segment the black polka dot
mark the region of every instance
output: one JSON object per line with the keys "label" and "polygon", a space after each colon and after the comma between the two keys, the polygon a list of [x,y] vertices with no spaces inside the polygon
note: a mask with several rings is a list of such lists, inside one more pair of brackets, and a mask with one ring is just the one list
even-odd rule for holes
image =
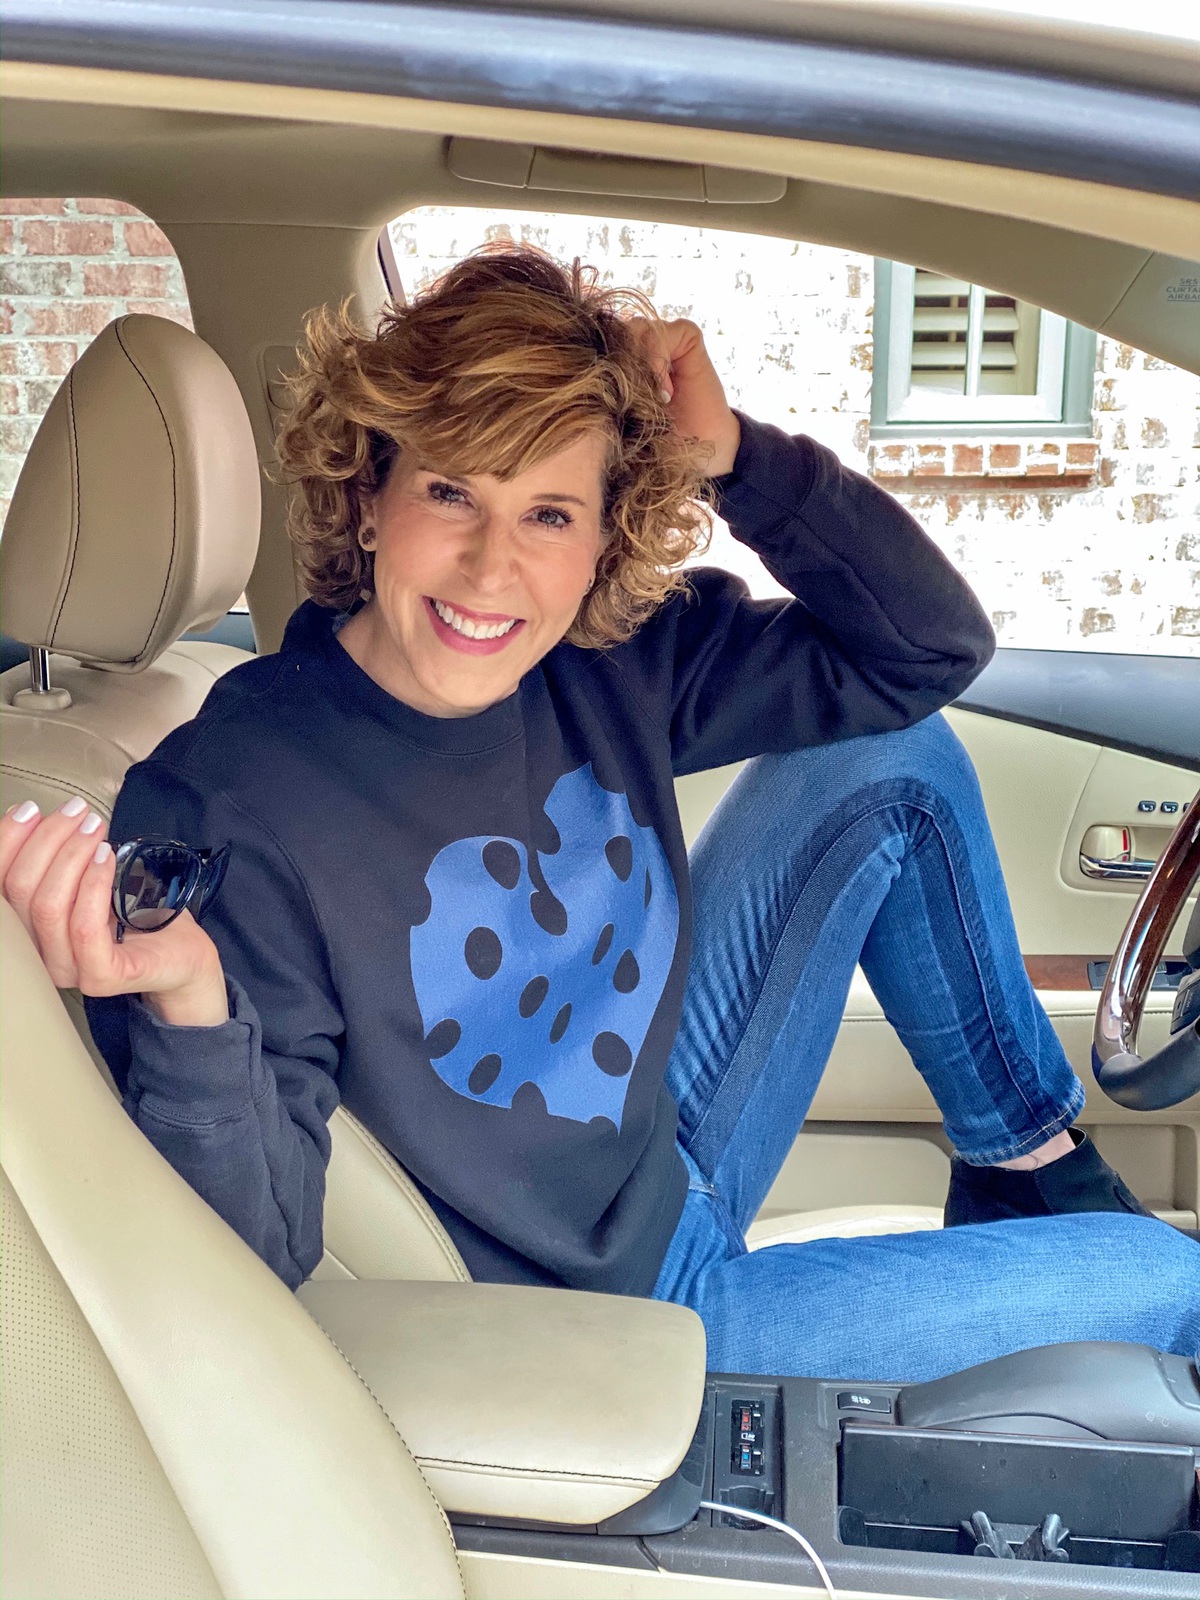
{"label": "black polka dot", "polygon": [[461,1036],[461,1027],[456,1020],[449,1018],[440,1022],[430,1031],[425,1040],[425,1046],[432,1061],[449,1054],[458,1043]]}
{"label": "black polka dot", "polygon": [[561,837],[557,829],[549,817],[543,813],[532,820],[532,837],[531,841],[539,855],[555,855],[561,848]]}
{"label": "black polka dot", "polygon": [[605,854],[610,866],[622,883],[628,880],[632,871],[633,853],[631,840],[627,836],[621,835],[609,840],[605,846]]}
{"label": "black polka dot", "polygon": [[647,869],[645,877],[644,896],[644,906],[648,907],[651,901],[653,889],[650,871]]}
{"label": "black polka dot", "polygon": [[570,1003],[566,1003],[560,1009],[554,1019],[549,1036],[550,1042],[556,1044],[561,1041],[567,1030],[572,1012],[572,1007]]}
{"label": "black polka dot", "polygon": [[567,910],[548,890],[536,890],[530,897],[530,908],[535,921],[545,932],[554,936],[560,936],[566,933],[568,925]]}
{"label": "black polka dot", "polygon": [[521,875],[521,863],[519,854],[515,847],[506,841],[494,840],[483,847],[482,858],[484,867],[494,881],[507,890],[512,890],[517,886]]}
{"label": "black polka dot", "polygon": [[473,1094],[481,1095],[487,1092],[497,1080],[502,1068],[502,1058],[497,1054],[488,1054],[479,1060],[472,1070],[468,1079],[468,1087]]}
{"label": "black polka dot", "polygon": [[632,951],[627,949],[620,958],[613,973],[613,984],[617,991],[624,994],[631,993],[637,986],[640,980],[640,969]]}
{"label": "black polka dot", "polygon": [[526,1081],[517,1088],[512,1098],[512,1110],[514,1114],[526,1118],[541,1118],[550,1115],[544,1094],[536,1084]]}
{"label": "black polka dot", "polygon": [[592,1054],[596,1065],[605,1073],[614,1077],[624,1076],[631,1070],[633,1059],[629,1045],[618,1035],[611,1032],[600,1032],[593,1041]]}
{"label": "black polka dot", "polygon": [[613,924],[607,924],[600,932],[592,957],[592,964],[597,965],[604,959],[611,945],[615,931]]}
{"label": "black polka dot", "polygon": [[544,976],[537,976],[526,985],[519,999],[518,1006],[520,1015],[527,1019],[534,1016],[545,1000],[549,987],[549,980]]}
{"label": "black polka dot", "polygon": [[490,979],[499,970],[503,956],[503,948],[499,937],[492,929],[480,926],[471,931],[464,944],[464,956],[469,969],[478,979]]}

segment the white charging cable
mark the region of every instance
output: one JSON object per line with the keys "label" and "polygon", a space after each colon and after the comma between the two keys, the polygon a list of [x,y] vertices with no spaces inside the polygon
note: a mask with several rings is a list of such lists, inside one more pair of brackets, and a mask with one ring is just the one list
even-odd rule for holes
{"label": "white charging cable", "polygon": [[830,1600],[838,1600],[831,1578],[821,1558],[807,1539],[794,1528],[780,1520],[762,1513],[732,1505],[700,1500],[699,1507],[723,1515],[751,1521],[785,1534],[801,1546],[814,1566]]}

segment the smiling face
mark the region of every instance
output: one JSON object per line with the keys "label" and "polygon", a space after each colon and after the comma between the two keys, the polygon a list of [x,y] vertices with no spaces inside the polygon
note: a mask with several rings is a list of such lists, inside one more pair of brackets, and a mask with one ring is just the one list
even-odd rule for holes
{"label": "smiling face", "polygon": [[353,659],[384,689],[412,707],[431,716],[458,717],[476,713],[513,693],[522,676],[566,635],[591,584],[602,545],[604,437],[593,431],[507,482],[489,475],[454,476],[430,471],[401,459],[365,514],[359,538],[374,554],[374,596],[337,635]]}

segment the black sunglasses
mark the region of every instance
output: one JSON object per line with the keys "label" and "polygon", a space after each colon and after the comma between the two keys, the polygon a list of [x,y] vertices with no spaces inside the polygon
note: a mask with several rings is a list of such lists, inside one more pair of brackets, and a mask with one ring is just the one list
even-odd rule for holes
{"label": "black sunglasses", "polygon": [[158,836],[144,836],[122,843],[116,850],[116,868],[112,896],[113,910],[118,924],[116,938],[121,943],[126,928],[141,932],[161,931],[188,908],[199,921],[218,892],[226,870],[230,849],[228,845],[216,850],[192,847],[176,840]]}

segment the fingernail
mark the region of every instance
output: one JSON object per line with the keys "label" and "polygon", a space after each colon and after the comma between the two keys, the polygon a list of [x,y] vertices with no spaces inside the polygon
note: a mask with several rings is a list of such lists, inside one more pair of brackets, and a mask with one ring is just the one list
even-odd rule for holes
{"label": "fingernail", "polygon": [[97,865],[102,865],[108,859],[112,852],[111,846],[107,841],[103,841],[97,848],[93,857],[93,863]]}
{"label": "fingernail", "polygon": [[75,817],[85,810],[87,802],[81,797],[75,796],[64,803],[59,810],[65,817]]}
{"label": "fingernail", "polygon": [[29,800],[19,805],[12,814],[14,821],[22,824],[31,820],[39,814],[39,808],[35,801]]}
{"label": "fingernail", "polygon": [[93,811],[89,813],[80,828],[80,832],[86,835],[94,833],[103,826],[104,819],[97,813]]}

